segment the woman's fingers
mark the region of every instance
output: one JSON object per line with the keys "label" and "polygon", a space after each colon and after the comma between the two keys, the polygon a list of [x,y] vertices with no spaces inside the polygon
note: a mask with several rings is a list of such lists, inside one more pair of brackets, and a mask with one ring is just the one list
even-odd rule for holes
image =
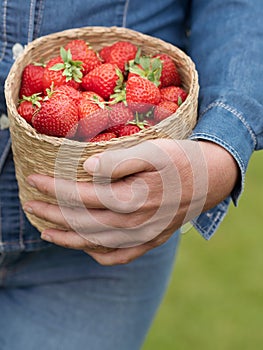
{"label": "woman's fingers", "polygon": [[42,239],[60,246],[71,249],[82,250],[88,253],[95,251],[99,254],[103,254],[115,250],[112,248],[104,247],[99,245],[84,238],[75,232],[73,231],[65,231],[54,229],[47,229],[42,232],[41,237]]}

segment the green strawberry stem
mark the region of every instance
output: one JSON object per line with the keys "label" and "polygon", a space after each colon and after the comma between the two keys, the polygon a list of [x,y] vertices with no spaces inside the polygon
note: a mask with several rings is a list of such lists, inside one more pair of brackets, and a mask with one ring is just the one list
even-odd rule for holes
{"label": "green strawberry stem", "polygon": [[183,102],[181,96],[178,97],[178,102],[177,103],[179,107],[180,107]]}
{"label": "green strawberry stem", "polygon": [[50,88],[47,88],[46,91],[46,97],[45,95],[44,100],[46,100],[50,99],[50,97],[54,94],[55,90],[54,86],[54,82],[52,81]]}
{"label": "green strawberry stem", "polygon": [[153,58],[149,56],[144,55],[144,56],[141,55],[141,51],[139,47],[134,60],[129,61],[128,66],[128,71],[132,73],[136,74],[147,79],[152,82],[158,87],[160,84],[160,79],[162,71],[162,66],[163,68],[162,61],[158,58]]}
{"label": "green strawberry stem", "polygon": [[46,67],[46,65],[43,61],[41,62],[42,61],[38,62],[33,62],[32,64],[35,66],[44,67],[42,68]]}
{"label": "green strawberry stem", "polygon": [[123,74],[122,73],[117,67],[116,69],[116,73],[118,77],[117,84],[116,82],[116,86],[114,89],[114,95],[113,93],[110,97],[110,101],[107,103],[110,105],[117,104],[115,103],[123,102],[127,107],[126,96],[126,92]]}
{"label": "green strawberry stem", "polygon": [[83,76],[82,71],[81,72],[82,68],[83,63],[84,62],[75,60],[77,61],[72,60],[72,56],[70,50],[65,50],[62,46],[60,49],[60,55],[64,63],[60,63],[56,64],[50,68],[49,69],[54,71],[58,71],[63,70],[63,71],[62,75],[66,77],[66,82],[67,82],[73,79],[75,81],[81,84],[81,80]]}
{"label": "green strawberry stem", "polygon": [[40,101],[44,100],[43,99],[40,95],[41,95],[41,93],[37,93],[30,96],[27,96],[23,95],[21,100],[20,98],[18,102],[20,104],[24,101],[26,101],[31,102],[33,106],[35,106],[39,108],[41,107],[41,105]]}
{"label": "green strawberry stem", "polygon": [[148,123],[144,118],[144,115],[140,113],[139,114],[136,110],[135,115],[135,119],[131,121],[127,122],[127,124],[135,125],[139,127],[141,130],[145,129],[145,125],[149,124]]}

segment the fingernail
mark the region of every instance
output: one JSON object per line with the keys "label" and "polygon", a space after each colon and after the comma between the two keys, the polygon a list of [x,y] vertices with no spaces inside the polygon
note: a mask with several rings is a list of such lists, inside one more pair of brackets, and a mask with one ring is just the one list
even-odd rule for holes
{"label": "fingernail", "polygon": [[26,204],[23,206],[24,211],[29,212],[27,213],[33,214],[33,210],[32,207]]}
{"label": "fingernail", "polygon": [[84,168],[87,172],[92,173],[98,170],[99,164],[99,158],[95,156],[88,158],[84,163]]}
{"label": "fingernail", "polygon": [[27,181],[30,186],[36,188],[36,184],[35,183],[31,178],[27,178]]}
{"label": "fingernail", "polygon": [[43,231],[41,234],[41,239],[46,240],[44,241],[52,242],[52,237]]}

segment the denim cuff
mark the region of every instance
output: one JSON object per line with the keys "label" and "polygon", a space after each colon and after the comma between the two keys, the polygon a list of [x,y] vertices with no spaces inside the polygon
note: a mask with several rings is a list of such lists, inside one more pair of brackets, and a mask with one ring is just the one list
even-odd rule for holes
{"label": "denim cuff", "polygon": [[254,132],[245,119],[242,113],[233,107],[221,101],[215,101],[207,106],[207,107],[202,113],[199,118],[198,123],[189,138],[193,140],[198,139],[208,140],[218,144],[226,149],[235,159],[240,169],[240,178],[231,194],[232,199],[234,204],[237,205],[238,199],[244,188],[245,179],[245,175],[249,160],[256,146],[257,140]]}

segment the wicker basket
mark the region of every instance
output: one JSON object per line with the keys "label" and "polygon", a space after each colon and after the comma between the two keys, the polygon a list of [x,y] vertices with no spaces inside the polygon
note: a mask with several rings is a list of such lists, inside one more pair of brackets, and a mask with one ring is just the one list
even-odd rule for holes
{"label": "wicker basket", "polygon": [[[21,56],[16,60],[11,69],[5,84],[5,90],[12,141],[12,147],[19,189],[19,194],[22,205],[28,200],[37,199],[55,202],[28,185],[25,179],[29,174],[38,173],[80,181],[88,181],[92,180],[83,169],[82,164],[89,156],[105,150],[131,146],[148,139],[164,138],[171,137],[177,139],[184,139],[190,134],[196,122],[197,115],[198,83],[198,76],[192,61],[187,55],[174,46],[161,40],[129,29],[114,27],[87,27],[76,29],[72,29],[45,36],[37,39],[28,45]],[[188,97],[175,114],[155,125],[131,136],[98,143],[84,143],[62,138],[52,137],[37,133],[17,112],[17,106],[21,77],[24,67],[28,64],[41,59],[47,59],[58,54],[59,48],[75,38],[83,39],[89,42],[95,50],[119,40],[127,40],[141,47],[143,52],[148,54],[165,53],[170,55],[176,64],[182,79],[182,85],[188,93]],[[26,214],[31,223],[40,231],[48,227],[56,227],[52,224],[39,219],[32,215]],[[59,172],[63,166],[63,173]]]}

